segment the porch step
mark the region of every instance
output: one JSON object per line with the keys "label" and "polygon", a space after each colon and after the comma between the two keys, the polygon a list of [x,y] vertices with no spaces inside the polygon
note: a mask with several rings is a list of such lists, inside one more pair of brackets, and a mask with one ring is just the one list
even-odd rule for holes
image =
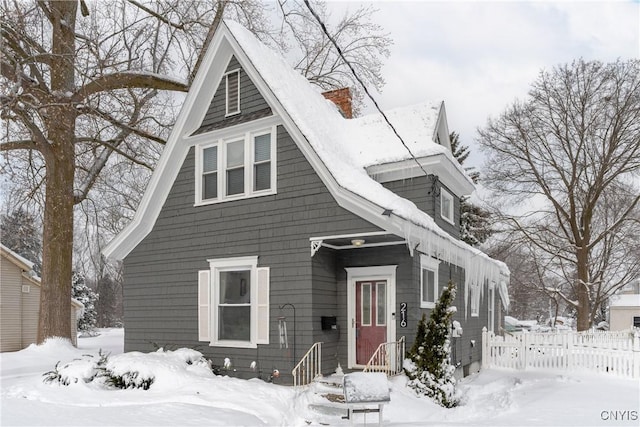
{"label": "porch step", "polygon": [[349,424],[342,417],[347,416],[347,407],[344,402],[344,396],[342,388],[342,375],[331,374],[333,375],[316,378],[306,391],[310,416],[307,422],[323,425],[344,425]]}

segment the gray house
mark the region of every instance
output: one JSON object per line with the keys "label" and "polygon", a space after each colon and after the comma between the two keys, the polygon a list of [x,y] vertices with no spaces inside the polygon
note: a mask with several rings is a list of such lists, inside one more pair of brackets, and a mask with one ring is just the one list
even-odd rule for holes
{"label": "gray house", "polygon": [[[420,316],[429,312],[449,279],[457,283],[456,309],[453,356],[463,374],[479,368],[481,328],[495,329],[508,300],[506,289],[509,275],[508,267],[460,241],[459,213],[460,197],[471,193],[475,187],[451,154],[444,103],[428,103],[386,112],[407,147],[397,137],[379,114],[351,119],[349,90],[332,91],[324,97],[279,57],[236,23],[226,21],[218,28],[133,221],[104,250],[108,257],[124,261],[125,350],[151,351],[157,345],[196,347],[220,366],[227,357],[239,377],[267,377],[276,369],[283,383],[291,382],[291,370],[302,359],[304,365],[328,374],[340,364],[345,369],[363,369],[383,343],[412,343]],[[302,358],[312,348],[312,360]]]}

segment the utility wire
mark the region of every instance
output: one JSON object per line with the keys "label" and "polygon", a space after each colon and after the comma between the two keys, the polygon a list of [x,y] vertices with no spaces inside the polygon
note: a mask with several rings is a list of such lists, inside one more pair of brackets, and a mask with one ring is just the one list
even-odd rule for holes
{"label": "utility wire", "polygon": [[349,68],[356,79],[362,87],[368,97],[373,103],[378,112],[381,114],[385,121],[405,148],[422,171],[427,178],[429,175],[417,159],[395,128],[391,123],[374,98],[369,91],[367,87],[358,75],[352,65],[344,55],[340,47],[328,31],[325,25],[319,16],[311,6],[309,0],[303,0],[308,9],[318,22],[321,28],[324,33],[332,43],[341,58]]}

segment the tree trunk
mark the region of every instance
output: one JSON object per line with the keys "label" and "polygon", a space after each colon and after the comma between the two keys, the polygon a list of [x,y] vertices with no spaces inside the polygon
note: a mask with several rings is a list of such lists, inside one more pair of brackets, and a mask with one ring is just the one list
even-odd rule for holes
{"label": "tree trunk", "polygon": [[46,243],[43,248],[42,281],[38,335],[38,344],[50,337],[55,336],[71,338],[71,302],[73,235],[73,192],[74,172],[73,143],[64,142],[56,147],[55,154],[51,156],[46,163],[46,196],[44,212],[43,239]]}
{"label": "tree trunk", "polygon": [[588,250],[583,248],[577,250],[577,297],[578,301],[577,316],[577,330],[580,331],[588,330],[591,326],[591,307],[590,294],[588,286],[589,282],[588,265]]}
{"label": "tree trunk", "polygon": [[46,132],[47,144],[41,148],[46,168],[46,189],[43,230],[43,258],[39,322],[37,338],[39,344],[47,338],[55,336],[71,338],[71,307],[73,232],[74,182],[75,166],[75,123],[77,115],[74,106],[67,102],[55,102],[61,98],[68,98],[75,90],[75,72],[73,59],[75,55],[75,25],[77,0],[70,1],[54,1],[40,4],[47,14],[52,26],[51,89],[49,104],[43,110]]}

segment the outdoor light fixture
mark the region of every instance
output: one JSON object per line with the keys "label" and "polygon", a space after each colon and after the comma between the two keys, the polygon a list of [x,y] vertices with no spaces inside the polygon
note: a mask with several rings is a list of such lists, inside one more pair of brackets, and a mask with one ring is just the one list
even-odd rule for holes
{"label": "outdoor light fixture", "polygon": [[365,240],[361,239],[355,239],[351,240],[352,245],[358,247],[362,246],[365,242]]}

